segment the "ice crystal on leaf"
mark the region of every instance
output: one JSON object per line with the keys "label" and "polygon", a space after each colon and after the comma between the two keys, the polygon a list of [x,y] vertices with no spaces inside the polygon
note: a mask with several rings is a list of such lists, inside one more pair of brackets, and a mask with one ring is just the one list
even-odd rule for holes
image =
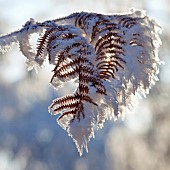
{"label": "ice crystal on leaf", "polygon": [[[57,89],[64,85],[66,82],[74,79],[77,84],[77,88],[74,93],[60,98],[55,99],[49,107],[49,112],[53,115],[60,115],[57,120],[58,124],[67,131],[68,135],[72,137],[81,156],[84,148],[88,151],[87,144],[94,135],[94,125],[101,129],[106,119],[116,119],[121,116],[126,112],[132,110],[138,94],[145,97],[145,96],[158,79],[159,66],[161,62],[158,56],[158,48],[161,44],[159,36],[161,29],[159,25],[145,14],[146,11],[131,9],[129,13],[109,15],[105,15],[85,12],[75,13],[65,17],[40,23],[35,21],[34,19],[30,19],[21,29],[12,33],[0,37],[0,48],[1,52],[6,52],[13,43],[18,43],[21,52],[27,59],[28,70],[42,65],[47,57],[50,64],[54,65],[53,74],[50,83]],[[31,34],[38,34],[36,51],[33,51],[30,41]]]}

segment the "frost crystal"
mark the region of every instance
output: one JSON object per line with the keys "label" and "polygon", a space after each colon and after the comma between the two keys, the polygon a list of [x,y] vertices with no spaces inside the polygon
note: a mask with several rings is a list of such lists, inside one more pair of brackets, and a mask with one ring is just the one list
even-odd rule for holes
{"label": "frost crystal", "polygon": [[[14,43],[18,43],[22,53],[27,59],[28,70],[38,65],[41,66],[48,55],[49,64],[54,65],[53,75],[51,79],[51,83],[57,90],[67,82],[74,79],[77,84],[77,88],[74,93],[54,100],[49,108],[49,112],[53,115],[61,114],[57,120],[60,126],[68,132],[68,135],[72,137],[81,156],[84,148],[88,151],[87,144],[94,135],[94,125],[101,129],[105,120],[114,118],[116,120],[119,116],[123,117],[125,112],[132,110],[138,96],[146,96],[152,86],[158,80],[159,66],[161,62],[158,56],[158,49],[161,44],[159,36],[161,29],[157,23],[146,15],[145,11],[139,10],[131,9],[129,13],[124,14],[106,15],[84,12],[72,14],[66,17],[40,23],[36,22],[32,19],[24,24],[23,28],[10,34],[0,37],[0,52],[6,52]],[[30,42],[30,36],[35,33],[39,35],[36,51],[34,51]]]}

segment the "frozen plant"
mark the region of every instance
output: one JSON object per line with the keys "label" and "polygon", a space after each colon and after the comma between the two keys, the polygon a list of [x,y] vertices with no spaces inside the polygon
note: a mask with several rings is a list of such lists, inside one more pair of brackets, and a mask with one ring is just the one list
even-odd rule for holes
{"label": "frozen plant", "polygon": [[[94,135],[94,126],[101,129],[106,119],[116,119],[128,111],[132,111],[135,101],[139,95],[144,97],[148,94],[150,89],[158,79],[159,66],[161,62],[158,56],[158,48],[161,44],[159,33],[161,33],[161,27],[155,21],[151,19],[141,10],[131,9],[128,13],[109,15],[85,12],[75,13],[65,17],[53,20],[46,21],[41,23],[31,19],[19,30],[0,37],[0,51],[4,53],[14,44],[18,44],[21,52],[27,59],[28,70],[35,68],[42,65],[46,59],[54,66],[51,82],[55,89],[58,89],[70,80],[77,85],[75,92],[63,97],[55,99],[49,107],[49,112],[53,115],[60,115],[57,120],[58,124],[67,131],[68,135],[71,136],[77,147],[79,153],[82,155],[84,147],[88,153],[87,144]],[[31,34],[38,34],[37,47],[35,52],[33,49],[30,40]]]}

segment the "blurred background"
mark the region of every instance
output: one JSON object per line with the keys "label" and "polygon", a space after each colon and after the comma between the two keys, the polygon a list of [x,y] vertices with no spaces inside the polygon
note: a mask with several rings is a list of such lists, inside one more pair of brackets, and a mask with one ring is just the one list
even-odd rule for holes
{"label": "blurred background", "polygon": [[49,84],[51,72],[48,67],[41,69],[37,75],[34,71],[27,72],[25,64],[25,57],[23,57],[16,46],[8,53],[4,55],[0,54],[0,170],[98,170],[166,170],[170,169],[170,105],[170,49],[168,45],[170,42],[170,24],[169,20],[170,16],[170,0],[155,0],[151,1],[145,0],[86,0],[82,1],[78,0],[31,0],[27,1],[21,0],[0,0],[0,33],[5,34],[21,28],[24,23],[31,18],[43,22],[43,21],[65,16],[77,11],[88,11],[108,14],[120,12],[128,12],[131,7],[147,10],[147,14],[158,22],[163,28],[163,33],[161,37],[163,44],[160,49],[159,55],[166,65],[161,65],[159,74],[160,80],[152,89],[149,96],[145,99],[141,100],[133,113],[126,116],[125,120],[111,121],[106,122],[103,129],[95,132],[95,139],[92,139],[89,144],[89,154],[85,153],[80,157],[72,140],[67,134],[56,122],[56,117],[51,116],[48,112],[48,108],[52,100],[64,93],[68,93],[73,87],[68,88],[56,92]]}

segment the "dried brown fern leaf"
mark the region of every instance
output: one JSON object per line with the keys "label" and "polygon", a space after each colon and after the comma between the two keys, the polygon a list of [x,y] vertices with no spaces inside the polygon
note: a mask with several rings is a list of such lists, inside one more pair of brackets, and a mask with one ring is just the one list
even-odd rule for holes
{"label": "dried brown fern leaf", "polygon": [[96,67],[100,70],[100,75],[104,76],[105,73],[108,80],[109,76],[108,78],[109,73],[111,77],[114,78],[115,78],[115,72],[118,71],[119,68],[123,69],[126,62],[122,57],[119,57],[120,54],[124,55],[124,51],[122,47],[123,43],[122,43],[118,41],[118,43],[114,41],[110,41],[112,42],[105,40],[108,41],[104,44],[104,48],[103,46],[99,46],[96,53],[98,54],[97,59],[98,60],[97,63]]}
{"label": "dried brown fern leaf", "polygon": [[126,16],[125,16],[121,18],[118,23],[119,24],[124,27],[129,28],[133,27],[135,25],[140,22],[141,18],[134,18]]}
{"label": "dried brown fern leaf", "polygon": [[75,100],[75,96],[73,95],[69,95],[61,98],[58,98],[54,100],[53,99],[53,104],[51,106],[52,108],[55,104],[56,105],[60,103],[71,103]]}
{"label": "dried brown fern leaf", "polygon": [[42,37],[39,38],[37,42],[38,42],[37,47],[37,51],[35,52],[37,52],[36,56],[40,56],[44,51],[47,47],[48,41],[49,38],[52,33],[56,31],[56,28],[49,28],[51,29],[47,29]]}
{"label": "dried brown fern leaf", "polygon": [[[65,117],[72,114],[74,116],[70,116],[80,120],[81,116],[83,119],[86,115],[83,108],[85,103],[89,103],[96,106],[98,105],[92,100],[94,99],[90,96],[91,90],[92,85],[98,94],[99,93],[102,95],[106,93],[104,86],[102,85],[102,81],[99,79],[97,70],[94,69],[95,67],[91,60],[95,60],[90,58],[91,56],[95,56],[93,49],[90,45],[88,45],[86,40],[78,34],[72,33],[69,27],[63,26],[58,27],[51,33],[49,35],[47,40],[46,37],[47,31],[43,37],[46,39],[46,46],[41,47],[46,48],[49,56],[49,60],[54,62],[55,66],[53,70],[54,74],[51,79],[51,83],[55,86],[55,80],[59,80],[65,82],[72,79],[77,77],[77,81],[78,85],[76,90],[73,95],[67,96],[54,100],[52,104],[49,108],[49,110],[52,114],[56,114],[60,113],[61,115],[58,120],[62,121]],[[40,51],[42,52],[45,50],[43,49]],[[74,121],[71,118],[70,121]]]}

